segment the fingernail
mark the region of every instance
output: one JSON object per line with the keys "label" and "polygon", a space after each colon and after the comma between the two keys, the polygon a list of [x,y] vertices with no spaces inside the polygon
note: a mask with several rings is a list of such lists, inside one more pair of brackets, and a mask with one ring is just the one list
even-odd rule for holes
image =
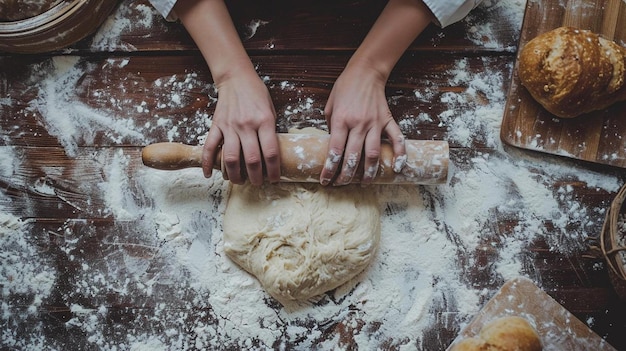
{"label": "fingernail", "polygon": [[399,156],[395,159],[393,167],[393,171],[396,173],[400,173],[405,165],[407,160],[407,156],[406,155],[402,155],[400,156]]}
{"label": "fingernail", "polygon": [[332,171],[336,169],[337,165],[341,159],[341,154],[338,154],[332,150],[330,151],[329,152],[327,159],[326,157],[324,168],[330,171]]}
{"label": "fingernail", "polygon": [[352,180],[356,171],[358,165],[359,157],[359,153],[351,153],[346,156],[346,162],[344,166],[342,171],[342,175],[334,182],[334,185],[339,185],[337,186],[345,185],[349,184]]}
{"label": "fingernail", "polygon": [[364,170],[363,178],[364,180],[367,179],[371,180],[376,176],[379,166],[379,161],[377,161],[376,164],[375,164]]}
{"label": "fingernail", "polygon": [[321,185],[327,185],[329,184],[331,179],[327,178],[322,178],[320,182]]}

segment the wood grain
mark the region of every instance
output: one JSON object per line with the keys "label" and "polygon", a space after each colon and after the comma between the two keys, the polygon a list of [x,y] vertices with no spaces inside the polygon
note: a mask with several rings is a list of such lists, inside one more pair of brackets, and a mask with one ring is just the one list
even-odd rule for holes
{"label": "wood grain", "polygon": [[[545,111],[530,95],[520,83],[516,62],[501,128],[501,139],[510,145],[543,153],[562,156],[585,161],[626,168],[626,103],[618,103],[604,110],[590,113],[571,119],[560,119]],[[520,40],[520,47],[538,35],[560,26],[572,26],[593,31],[626,46],[626,2],[619,0],[590,1],[584,0],[573,0],[567,1],[547,0],[528,2]]]}
{"label": "wood grain", "polygon": [[[233,0],[226,2],[246,49],[254,54],[266,54],[271,55],[277,52],[305,52],[354,51],[363,39],[387,1],[383,0],[362,1],[346,0],[309,0],[299,1],[279,0],[265,1]],[[468,21],[456,23],[444,29],[434,26],[429,27],[411,46],[408,51],[485,52],[500,52],[503,48],[510,53],[514,53],[519,28],[512,28],[507,22],[507,17],[501,14],[502,8],[495,7],[491,12],[479,7],[472,13]],[[118,39],[107,42],[106,50],[128,52],[152,52],[197,51],[197,47],[179,22],[165,22],[155,11],[146,16],[146,9],[151,9],[148,0],[138,0],[131,3],[122,1],[125,17],[137,19],[137,24],[128,27],[116,28],[120,31]],[[473,38],[498,45],[477,45],[466,34],[470,26],[479,26],[488,24],[494,38]],[[102,50],[97,38],[87,38],[71,47],[73,53],[98,52]],[[250,28],[256,23],[260,24],[254,31]],[[152,23],[148,26],[141,24],[146,22]]]}
{"label": "wood grain", "polygon": [[[118,12],[106,21],[104,34],[114,28],[116,36],[100,42],[99,34],[85,39],[60,53],[33,56],[0,54],[0,156],[13,155],[14,163],[0,170],[0,208],[28,222],[26,236],[37,246],[37,259],[57,272],[54,290],[33,314],[30,296],[10,293],[3,301],[26,315],[10,327],[15,334],[26,335],[40,324],[46,340],[59,349],[95,349],[86,330],[69,322],[81,317],[74,304],[95,310],[105,307],[108,313],[98,322],[105,340],[126,340],[127,336],[139,333],[161,333],[171,327],[181,327],[181,335],[191,333],[197,324],[216,325],[225,321],[211,306],[207,297],[178,284],[182,273],[163,260],[163,241],[154,234],[154,222],[148,218],[116,218],[105,187],[115,176],[123,178],[125,195],[131,205],[149,210],[158,204],[141,183],[147,173],[140,161],[141,147],[148,143],[168,140],[193,144],[208,130],[206,122],[214,110],[216,94],[205,62],[180,23],[163,21],[145,0],[124,0]],[[321,0],[289,1],[228,0],[235,23],[260,75],[266,78],[278,114],[277,129],[284,132],[290,126],[324,125],[322,111],[333,83],[386,1]],[[468,19],[443,29],[432,25],[410,48],[392,74],[386,91],[392,111],[408,137],[418,139],[452,140],[441,114],[452,110],[464,118],[484,105],[502,104],[502,97],[479,92],[468,93],[471,88],[453,78],[461,59],[468,74],[482,78],[486,71],[503,77],[498,89],[506,90],[509,84],[519,32],[495,2],[484,2]],[[626,305],[617,299],[601,261],[583,256],[580,240],[601,230],[603,212],[615,194],[577,178],[543,171],[528,154],[514,148],[505,155],[526,165],[519,170],[532,172],[555,197],[566,196],[557,205],[566,218],[546,217],[536,230],[544,234],[527,243],[516,258],[521,270],[554,299],[618,349],[625,349]],[[510,237],[524,227],[525,213],[496,208],[489,211],[490,220],[480,231],[480,244],[469,249],[458,246],[455,258],[462,285],[493,293],[505,282],[497,266]],[[348,314],[328,321],[307,321],[298,327],[313,328],[316,334],[307,336],[311,342],[330,342],[345,350],[356,350],[355,338],[366,332],[380,337],[381,350],[398,350],[413,346],[376,333],[383,323],[368,325],[354,316],[370,313],[367,308],[352,305]],[[466,316],[453,301],[443,299],[427,312],[432,319],[415,348],[425,350],[444,350],[458,334]],[[450,160],[458,174],[481,170],[475,166],[502,157],[502,149],[480,131],[451,144]],[[149,280],[161,274],[164,281],[148,295],[136,283],[134,272],[124,271],[124,259],[141,260],[147,265],[142,277]],[[296,349],[303,346],[284,329],[273,348]],[[589,164],[599,175],[612,174],[617,182],[626,180],[622,171],[600,164]],[[432,189],[423,189],[424,203],[455,202]],[[49,111],[64,112],[71,123],[56,125]],[[309,97],[313,100],[306,113],[287,114]],[[442,221],[442,234],[461,244],[461,238]],[[240,340],[225,340],[222,349],[243,350]],[[110,289],[109,283],[128,279],[133,282],[121,290]],[[511,202],[522,197],[520,187],[510,182]],[[249,26],[253,20],[267,21],[249,38]],[[569,197],[586,211],[580,219],[580,208],[568,212]],[[534,3],[537,12],[553,14],[544,3]],[[105,272],[110,282],[88,277],[92,273]],[[459,102],[444,103],[446,95],[459,96]],[[211,196],[211,203],[223,193],[200,194],[196,197]],[[78,131],[62,130],[67,124],[80,126]],[[248,349],[262,344],[252,336]],[[489,29],[489,36],[480,37],[482,25]],[[432,119],[414,120],[423,111]],[[182,104],[169,105],[176,93]],[[604,139],[602,147],[618,147]],[[486,303],[489,296],[481,295],[479,304]],[[207,182],[198,170],[198,183]],[[384,210],[393,214],[396,203]],[[616,35],[623,35],[623,29],[614,28]],[[566,247],[555,251],[555,242]],[[88,280],[85,290],[77,285]],[[220,210],[208,205],[207,212]],[[535,29],[542,29],[540,18]],[[564,225],[571,233],[563,234]]]}
{"label": "wood grain", "polygon": [[[6,144],[30,146],[60,146],[58,131],[53,126],[56,122],[50,118],[54,110],[63,110],[71,120],[88,124],[89,135],[76,135],[70,142],[78,146],[138,146],[147,143],[170,141],[197,144],[198,136],[207,133],[205,118],[213,114],[217,95],[205,63],[200,55],[183,53],[178,55],[123,56],[111,58],[91,57],[0,57],[0,64],[7,69],[0,72],[0,94],[11,102],[3,107],[4,118],[0,119],[0,145]],[[467,93],[467,98],[460,100],[455,108],[455,114],[472,113],[475,107],[492,103],[497,99],[483,94],[484,101],[476,101],[462,81],[454,83],[454,74],[459,61],[466,62],[466,69],[476,74],[489,70],[506,73],[501,76],[509,77],[511,55],[491,57],[456,55],[442,55],[426,52],[404,57],[398,64],[387,85],[391,112],[400,123],[407,122],[403,130],[408,139],[447,139],[447,128],[439,116],[451,108],[439,102],[448,92]],[[251,56],[261,76],[269,77],[267,84],[277,112],[277,130],[287,132],[290,127],[325,126],[323,110],[333,84],[349,58],[349,54],[330,53],[321,57],[316,55],[271,55]],[[127,127],[113,131],[112,126],[98,123],[99,116],[104,116]],[[312,106],[305,113],[288,114],[308,97]],[[64,89],[48,89],[48,82],[58,81],[66,79]],[[477,135],[473,142],[476,147],[484,147],[487,142]],[[416,122],[414,116],[423,111],[431,118]],[[416,97],[415,92],[432,92],[432,96],[425,98]],[[56,72],[75,70],[77,75],[60,75]],[[179,97],[181,104],[170,104],[173,94]],[[178,128],[179,133],[168,135],[173,127]],[[508,82],[506,77],[501,83],[504,90]],[[460,146],[452,141],[451,147]],[[167,83],[173,79],[177,83]]]}

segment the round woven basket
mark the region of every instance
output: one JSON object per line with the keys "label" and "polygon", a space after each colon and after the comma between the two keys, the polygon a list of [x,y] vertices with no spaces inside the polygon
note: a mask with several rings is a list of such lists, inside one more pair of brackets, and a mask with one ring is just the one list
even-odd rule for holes
{"label": "round woven basket", "polygon": [[30,14],[25,18],[3,15],[0,24],[0,51],[15,53],[31,54],[48,52],[63,49],[93,33],[105,20],[119,2],[115,0],[59,0],[51,2],[51,6],[41,8],[41,12],[37,14]]}
{"label": "round woven basket", "polygon": [[626,185],[624,185],[617,194],[610,207],[607,213],[600,237],[600,246],[603,255],[609,267],[608,271],[611,282],[616,292],[622,300],[626,300],[626,230],[620,227],[620,216],[623,223],[626,213]]}

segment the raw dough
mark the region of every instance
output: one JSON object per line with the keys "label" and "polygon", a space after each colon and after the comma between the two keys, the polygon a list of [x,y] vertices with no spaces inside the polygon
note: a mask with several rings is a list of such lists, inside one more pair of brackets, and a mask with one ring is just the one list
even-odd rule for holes
{"label": "raw dough", "polygon": [[295,300],[308,300],[344,284],[363,270],[370,263],[379,244],[380,232],[380,210],[375,191],[355,185],[340,187],[323,187],[318,184],[294,184],[283,183],[276,185],[267,184],[259,188],[251,185],[233,185],[224,219],[224,248],[227,255],[244,269],[257,277],[267,292],[284,305]]}

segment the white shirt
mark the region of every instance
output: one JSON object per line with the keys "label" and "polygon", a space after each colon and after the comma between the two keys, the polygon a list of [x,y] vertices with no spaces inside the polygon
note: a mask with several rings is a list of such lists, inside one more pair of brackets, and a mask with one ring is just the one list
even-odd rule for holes
{"label": "white shirt", "polygon": [[447,0],[443,1],[439,0],[422,0],[429,8],[435,17],[438,23],[442,28],[461,20],[473,9],[478,6],[482,0]]}
{"label": "white shirt", "polygon": [[174,5],[176,4],[177,0],[149,0],[153,7],[165,18],[169,21],[176,21],[177,17],[173,10]]}
{"label": "white shirt", "polygon": [[[445,27],[462,19],[483,0],[422,0],[428,6],[435,17],[438,23],[441,27]],[[155,9],[165,18],[170,21],[175,21],[177,18],[176,14],[173,12],[173,8],[177,0],[149,0]]]}

